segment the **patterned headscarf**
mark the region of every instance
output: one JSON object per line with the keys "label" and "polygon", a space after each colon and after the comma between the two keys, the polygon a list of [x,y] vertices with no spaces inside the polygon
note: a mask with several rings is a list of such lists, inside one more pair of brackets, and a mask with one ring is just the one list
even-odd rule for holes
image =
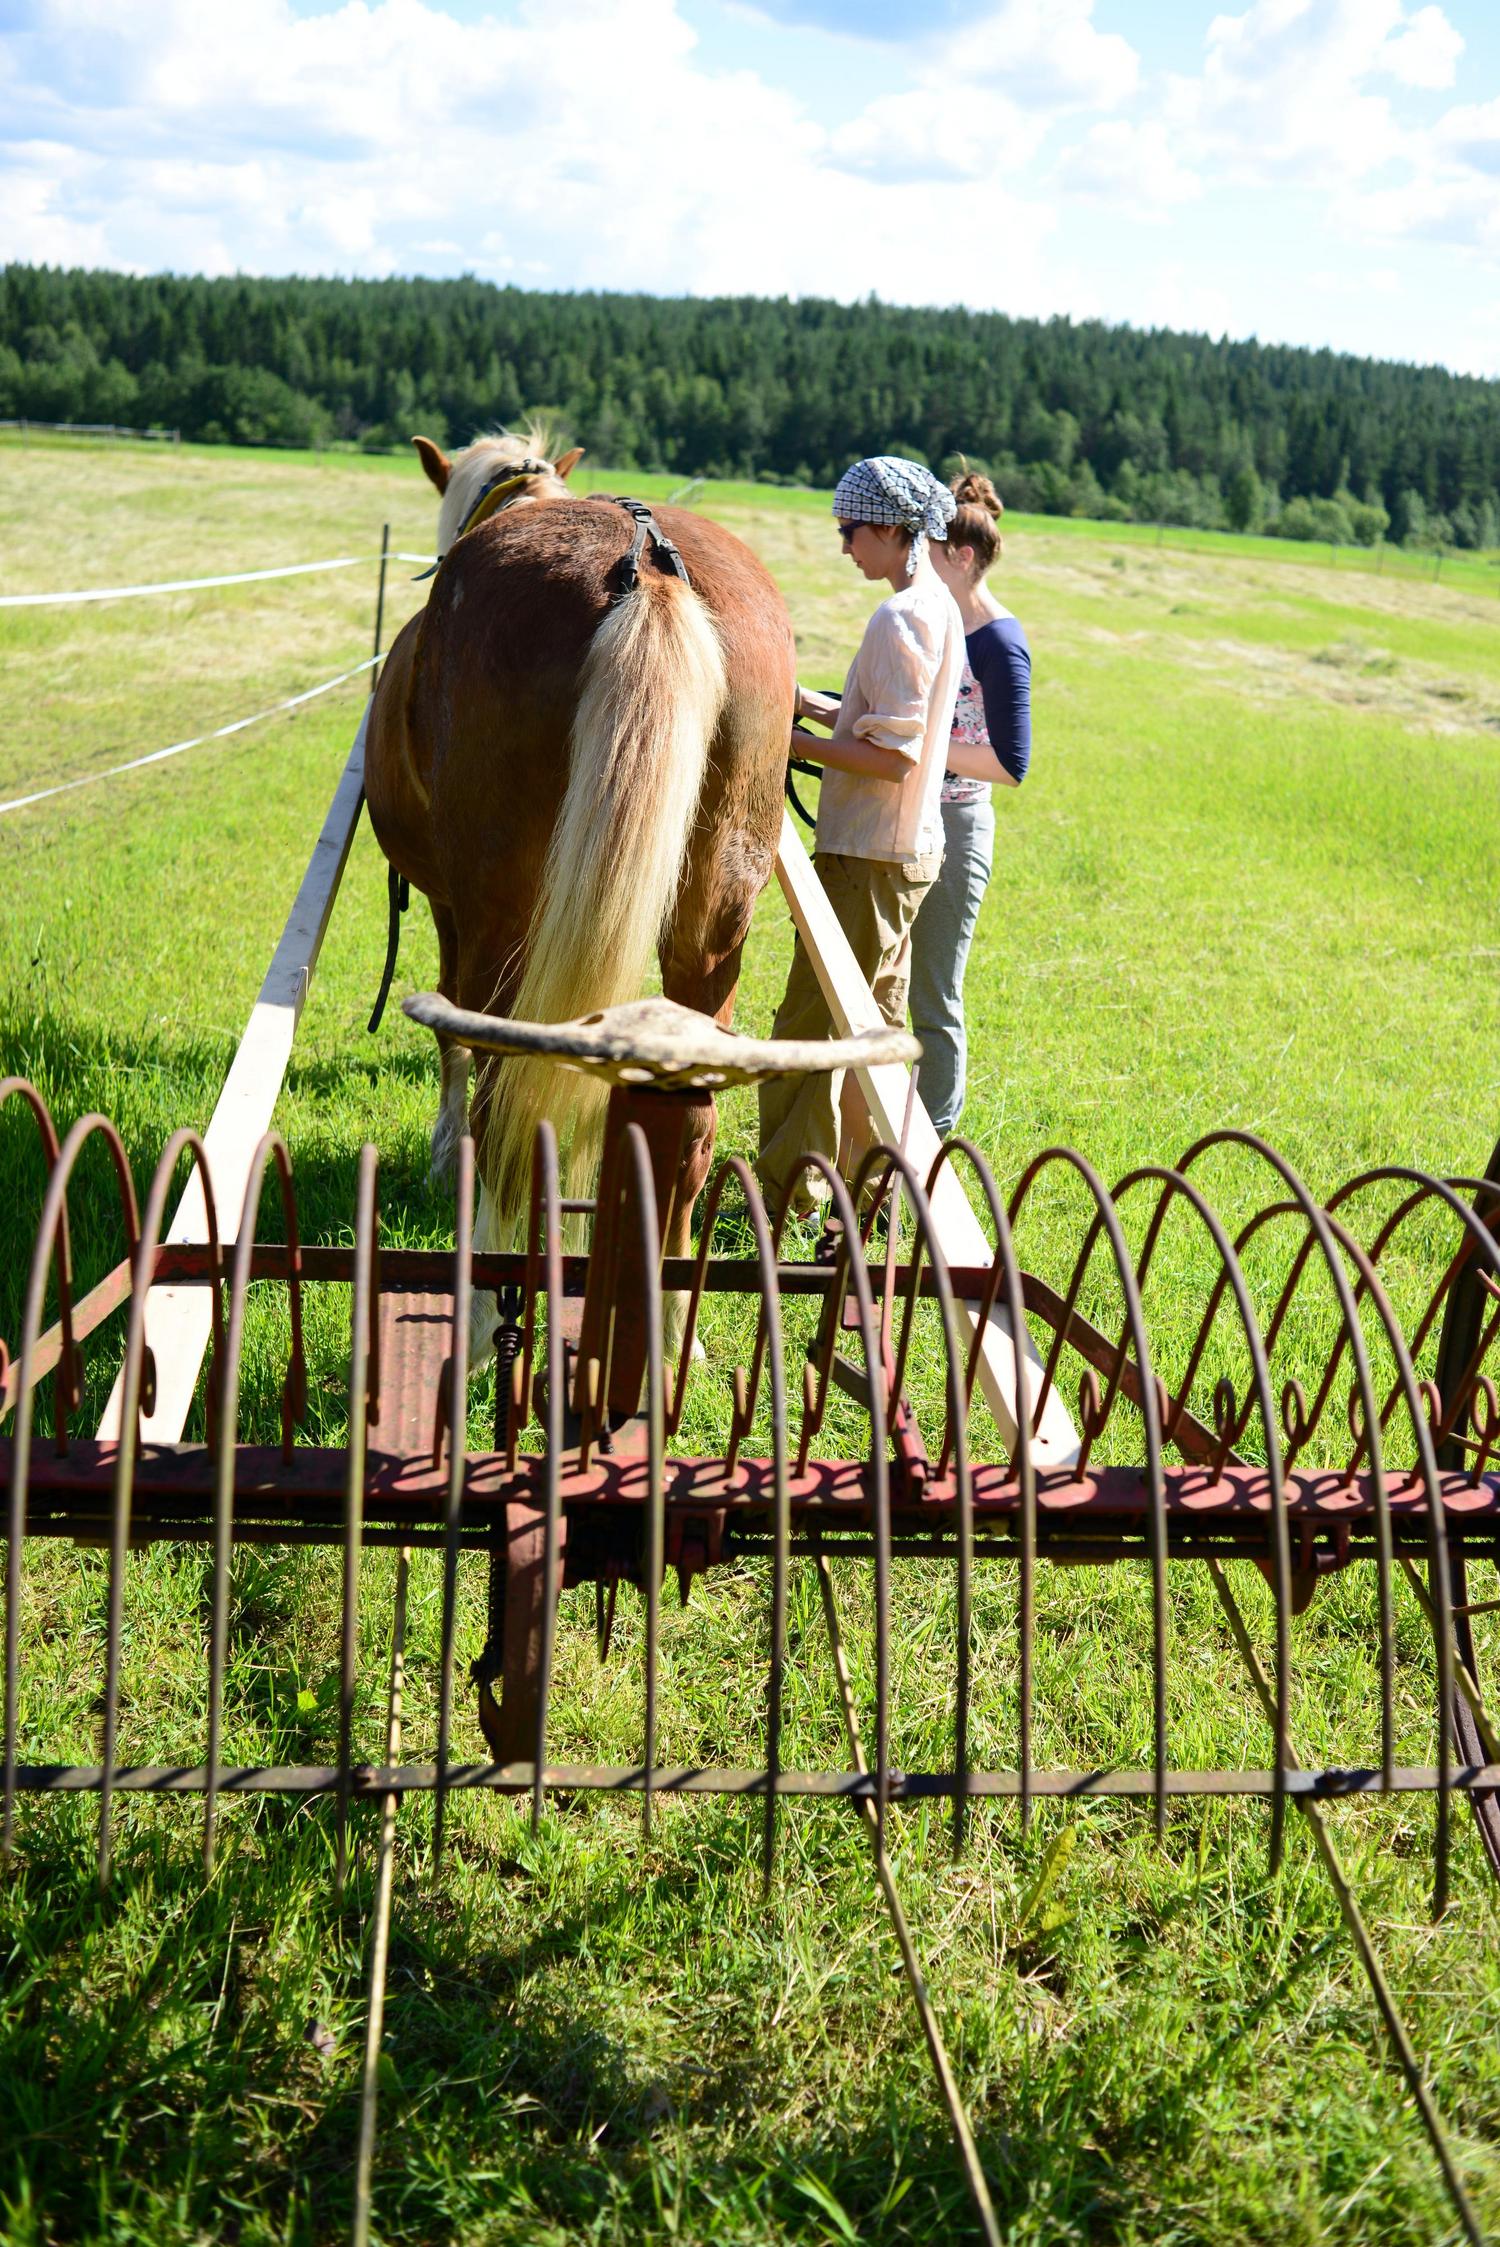
{"label": "patterned headscarf", "polygon": [[861,460],[845,472],[834,493],[833,512],[838,521],[902,527],[912,534],[906,573],[913,576],[928,537],[944,539],[957,507],[952,493],[927,467],[898,456],[879,456]]}

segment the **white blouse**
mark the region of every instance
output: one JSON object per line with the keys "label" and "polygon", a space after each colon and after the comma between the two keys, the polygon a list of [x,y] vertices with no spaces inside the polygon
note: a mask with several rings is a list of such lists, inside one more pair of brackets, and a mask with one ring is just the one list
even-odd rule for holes
{"label": "white blouse", "polygon": [[900,752],[911,767],[900,782],[826,769],[821,784],[816,843],[818,850],[897,863],[942,852],[943,842],[940,795],[966,648],[958,607],[930,567],[874,610],[846,679],[835,740],[865,740]]}

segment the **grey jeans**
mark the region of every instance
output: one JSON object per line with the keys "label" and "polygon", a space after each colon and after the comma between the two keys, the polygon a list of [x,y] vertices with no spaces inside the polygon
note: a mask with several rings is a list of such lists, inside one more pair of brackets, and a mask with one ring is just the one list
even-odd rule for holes
{"label": "grey jeans", "polygon": [[943,803],[945,846],[941,872],[923,899],[913,930],[910,993],[911,1026],[924,1045],[919,1082],[923,1102],[941,1138],[956,1128],[964,1102],[967,1060],[963,992],[965,968],[980,908],[994,863],[994,814],[991,790],[986,789],[976,801]]}

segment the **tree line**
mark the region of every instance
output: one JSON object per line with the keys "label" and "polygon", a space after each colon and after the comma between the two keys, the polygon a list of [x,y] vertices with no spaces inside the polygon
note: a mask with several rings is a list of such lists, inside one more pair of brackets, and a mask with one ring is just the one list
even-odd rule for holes
{"label": "tree line", "polygon": [[899,451],[946,470],[961,454],[991,472],[1007,505],[1053,513],[1278,532],[1293,537],[1484,548],[1500,545],[1500,384],[1426,367],[1167,331],[863,302],[522,291],[476,281],[148,277],[11,264],[0,269],[0,416],[174,427],[193,440],[308,447],[344,443],[382,450],[421,430],[450,445],[538,411],[607,467],[826,486],[861,453]]}

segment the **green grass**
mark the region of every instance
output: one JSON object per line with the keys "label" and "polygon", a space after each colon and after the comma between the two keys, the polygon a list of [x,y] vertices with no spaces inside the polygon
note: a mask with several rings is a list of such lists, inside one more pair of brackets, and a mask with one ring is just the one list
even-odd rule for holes
{"label": "green grass", "polygon": [[[1221,1122],[1264,1129],[1322,1192],[1376,1159],[1481,1167],[1500,1111],[1493,1013],[1500,703],[1492,593],[1322,565],[1306,551],[1034,520],[1010,526],[1000,585],[1037,648],[1035,775],[1000,803],[999,859],[970,972],[971,1127],[1006,1184],[1049,1141],[1075,1143],[1109,1179]],[[756,1816],[741,1804],[667,1804],[649,1846],[626,1808],[597,1800],[552,1809],[535,1839],[517,1810],[479,1799],[454,1805],[449,1861],[431,1878],[429,1812],[402,1812],[376,2222],[387,2241],[924,2241],[972,2237],[971,2218],[857,1825],[832,1809],[788,1808],[775,1891],[760,1898]],[[1028,2242],[1423,2242],[1450,2236],[1447,2203],[1323,1877],[1300,1828],[1271,1880],[1263,1811],[1226,1802],[1173,1810],[1160,1848],[1137,1810],[980,1811],[956,1867],[939,1816],[896,1816],[893,1854],[1008,2238]],[[231,1804],[217,1873],[204,1881],[190,1805],[124,1809],[112,1893],[95,1897],[86,1806],[26,1805],[17,1871],[0,1888],[0,2233],[6,2243],[325,2240],[347,2230],[371,1883],[369,1812],[347,1905],[332,1903],[329,1810]],[[142,1178],[173,1125],[206,1122],[354,728],[350,689],[287,722],[0,822],[2,1063],[38,1079],[63,1124],[92,1106],[116,1116]],[[87,611],[1,612],[4,795],[196,732],[328,675],[367,650],[374,571]],[[413,465],[382,460],[0,445],[0,591],[178,576],[349,552],[430,544],[433,508]],[[394,1010],[376,1040],[362,1030],[384,949],[384,869],[360,832],[277,1115],[294,1153],[305,1237],[347,1239],[359,1143],[379,1146],[386,1239],[444,1245],[452,1211],[424,1182],[435,1073],[428,1043]],[[1339,1809],[1333,1822],[1481,2208],[1499,2226],[1500,1988],[1495,1894],[1460,1811],[1450,1917],[1426,1923],[1431,1808],[1409,1800]],[[227,1755],[311,1761],[331,1752],[339,1574],[331,1555],[243,1552],[236,1561]],[[1038,1758],[1140,1763],[1149,1740],[1148,1604],[1135,1570],[1049,1572],[1038,1589]],[[712,1578],[664,1622],[663,1757],[759,1761],[764,1577],[745,1566]],[[96,1755],[106,1576],[99,1555],[33,1544],[24,1600],[23,1753]],[[158,1760],[201,1755],[203,1562],[156,1549],[131,1562],[121,1753]],[[838,678],[871,598],[838,556],[823,497],[739,485],[694,494],[761,550],[788,591],[809,682]],[[1296,1630],[1296,1738],[1309,1756],[1356,1760],[1374,1745],[1371,1584],[1355,1571],[1328,1583]],[[1267,1742],[1206,1579],[1172,1571],[1170,1706],[1175,1761],[1258,1765]],[[630,1760],[639,1752],[639,1611],[628,1592],[606,1666],[585,1593],[565,1599],[553,1739],[559,1759]],[[925,1565],[899,1577],[895,1753],[911,1769],[944,1757],[952,1584]],[[977,1593],[976,1754],[1013,1755],[1014,1580],[991,1568]],[[814,1586],[794,1585],[788,1759],[841,1756]],[[8,1225],[1,1330],[14,1339],[39,1179],[15,1112],[0,1127]],[[431,1751],[439,1588],[426,1559],[414,1564],[407,1752]],[[1431,1756],[1431,1670],[1414,1604],[1398,1589],[1400,1754]],[[314,1433],[339,1440],[348,1310],[335,1292],[309,1324]],[[361,1749],[378,1742],[392,1564],[376,1554],[364,1571]],[[724,1376],[746,1346],[742,1318],[716,1305],[688,1440],[722,1441]],[[791,940],[776,894],[761,905],[740,1019],[769,1027]],[[1171,1367],[1190,1338],[1202,1265],[1175,1235],[1151,1303]],[[1056,1190],[1026,1219],[1022,1252],[1046,1277],[1064,1279],[1081,1205]],[[77,1195],[81,1284],[120,1253],[100,1165]],[[281,1340],[269,1317],[256,1326],[245,1388],[251,1425],[271,1420]],[[436,945],[418,907],[404,931],[399,989],[431,986]],[[864,1691],[870,1605],[863,1568],[836,1570]],[[1226,1161],[1214,1187],[1231,1216],[1254,1206],[1262,1181]],[[750,1150],[753,1101],[724,1101],[720,1147]],[[461,1658],[483,1634],[474,1567],[462,1583]],[[1420,1245],[1395,1276],[1407,1311],[1432,1273]],[[1243,1566],[1235,1587],[1264,1639],[1270,1601]],[[1290,1362],[1313,1365],[1327,1320],[1313,1305]],[[672,480],[600,474],[596,484],[666,497]],[[107,1341],[88,1356],[90,1410],[113,1371]],[[420,595],[394,580],[393,624]]]}

